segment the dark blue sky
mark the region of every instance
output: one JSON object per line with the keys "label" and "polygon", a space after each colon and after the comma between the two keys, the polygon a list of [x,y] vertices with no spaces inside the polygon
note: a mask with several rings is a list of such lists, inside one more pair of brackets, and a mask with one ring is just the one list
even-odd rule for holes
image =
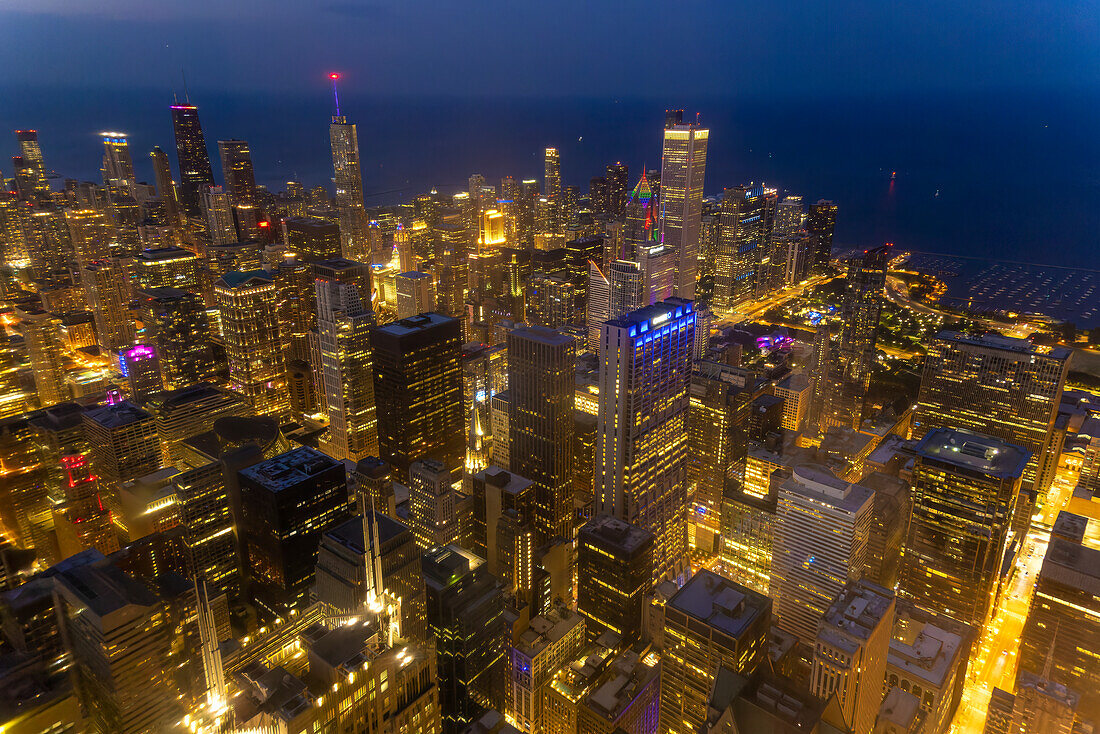
{"label": "dark blue sky", "polygon": [[161,0],[0,0],[0,86],[22,85],[145,88],[177,87],[180,67],[186,67],[192,87],[210,90],[296,91],[323,84],[325,71],[340,70],[349,84],[364,92],[425,94],[622,95],[664,98],[771,93],[810,94],[1095,86],[1100,65],[1100,2],[1077,0],[928,0],[904,2],[892,0],[659,0],[652,2],[489,0],[189,0],[180,3]]}

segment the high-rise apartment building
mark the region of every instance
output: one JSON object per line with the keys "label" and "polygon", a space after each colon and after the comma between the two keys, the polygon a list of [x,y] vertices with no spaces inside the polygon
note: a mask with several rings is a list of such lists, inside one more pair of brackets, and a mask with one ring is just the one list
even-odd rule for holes
{"label": "high-rise apartment building", "polygon": [[549,204],[549,220],[543,223],[544,231],[552,233],[561,232],[562,223],[562,183],[559,151],[555,148],[546,148],[544,152],[544,188],[543,193]]}
{"label": "high-rise apartment building", "polygon": [[810,237],[810,251],[809,255],[810,269],[813,274],[827,274],[832,253],[832,246],[838,206],[831,201],[822,199],[810,205],[806,225],[806,229]]}
{"label": "high-rise apartment building", "polygon": [[624,643],[638,639],[641,635],[643,606],[652,583],[652,559],[654,536],[646,530],[606,515],[597,515],[580,529],[578,536],[578,557],[577,562],[578,594],[577,609],[588,618],[587,627],[590,638],[595,639],[606,631],[620,637]]}
{"label": "high-rise apartment building", "polygon": [[628,192],[628,166],[620,162],[607,165],[605,178],[607,183],[607,211],[615,218],[624,216]]}
{"label": "high-rise apartment building", "polygon": [[168,154],[159,146],[155,146],[150,153],[150,158],[154,174],[154,181],[157,195],[163,203],[171,227],[178,227],[180,207],[177,187],[173,178]]}
{"label": "high-rise apartment building", "polygon": [[201,209],[206,222],[207,235],[212,245],[217,246],[226,246],[239,240],[233,206],[229,195],[222,186],[211,186],[201,191]]}
{"label": "high-rise apartment building", "polygon": [[121,260],[113,258],[90,263],[81,270],[81,278],[95,320],[97,336],[100,348],[107,352],[117,352],[134,343],[136,332],[134,321],[130,315],[127,276]]}
{"label": "high-rise apartment building", "polygon": [[531,518],[542,543],[556,537],[573,540],[573,463],[575,371],[575,338],[559,332],[539,327],[522,327],[509,332],[507,338],[510,405],[509,432],[511,470],[536,484]]}
{"label": "high-rise apartment building", "polygon": [[718,309],[734,309],[741,303],[769,293],[773,284],[771,280],[771,237],[777,202],[776,191],[761,184],[728,188],[724,192],[721,200],[715,259],[715,276],[713,302]]}
{"label": "high-rise apartment building", "polygon": [[175,135],[178,165],[180,173],[180,186],[179,196],[182,207],[188,216],[197,217],[202,214],[201,194],[215,184],[207,148],[196,106],[187,104],[175,104],[170,107]]}
{"label": "high-rise apartment building", "polygon": [[600,352],[598,438],[597,436],[595,510],[646,529],[655,534],[654,579],[677,577],[682,567],[685,542],[688,392],[694,351],[695,315],[692,302],[673,298],[604,323]]}
{"label": "high-rise apartment building", "polygon": [[123,483],[156,471],[160,466],[161,451],[154,418],[150,413],[127,401],[95,407],[82,413],[82,421],[90,452],[92,470],[99,477],[104,502],[117,518],[121,518],[118,491]]}
{"label": "high-rise apartment building", "polygon": [[321,361],[320,371],[329,420],[328,431],[321,444],[331,456],[355,462],[378,453],[378,439],[370,342],[370,329],[375,320],[368,304],[361,303],[359,292],[354,284],[328,281],[317,277],[315,281],[316,299],[317,336]]}
{"label": "high-rise apartment building", "polygon": [[370,334],[380,457],[392,465],[398,477],[407,477],[411,463],[424,458],[437,458],[449,468],[458,468],[464,456],[465,414],[463,407],[460,355],[462,341],[460,321],[435,313],[428,313],[373,328]]}
{"label": "high-rise apartment building", "polygon": [[842,327],[832,362],[826,387],[826,404],[822,420],[822,428],[837,425],[858,429],[861,425],[872,368],[875,363],[878,329],[884,296],[886,272],[892,248],[888,245],[865,251],[849,261],[846,279],[846,289],[841,308]]}
{"label": "high-rise apartment building", "polygon": [[662,657],[660,717],[659,731],[670,734],[697,734],[707,721],[708,704],[718,671],[723,667],[739,674],[750,676],[768,656],[768,632],[771,621],[772,603],[768,597],[738,585],[704,569],[700,571],[669,599],[664,608],[664,625],[665,647]]}
{"label": "high-rise apartment building", "polygon": [[671,110],[666,112],[662,157],[660,207],[660,242],[672,248],[678,254],[674,292],[677,296],[686,299],[694,299],[698,270],[699,242],[705,168],[709,130],[696,123],[683,123],[683,110]]}
{"label": "high-rise apartment building", "polygon": [[221,325],[229,366],[230,387],[248,398],[258,414],[271,415],[280,421],[290,413],[279,325],[275,281],[270,272],[259,270],[247,272],[233,272],[223,275],[214,285],[215,299],[220,311]]}
{"label": "high-rise apartment building", "polygon": [[927,609],[979,627],[987,618],[999,581],[1022,475],[1030,456],[1024,448],[987,436],[966,431],[940,428],[929,431],[917,446],[912,481],[913,507],[905,547],[899,594]]}
{"label": "high-rise apartment building", "polygon": [[111,247],[115,237],[114,229],[106,213],[92,209],[77,209],[64,212],[78,265],[83,267],[93,262],[111,257]]}
{"label": "high-rise apartment building", "polygon": [[245,203],[252,203],[255,198],[256,183],[250,150],[247,141],[235,139],[217,141],[221,161],[225,192],[234,206]]}
{"label": "high-rise apartment building", "polygon": [[808,644],[816,636],[820,620],[849,581],[857,580],[862,576],[867,550],[873,503],[873,492],[868,488],[839,480],[822,468],[798,467],[778,489],[772,567],[769,596],[773,599],[779,627]]}

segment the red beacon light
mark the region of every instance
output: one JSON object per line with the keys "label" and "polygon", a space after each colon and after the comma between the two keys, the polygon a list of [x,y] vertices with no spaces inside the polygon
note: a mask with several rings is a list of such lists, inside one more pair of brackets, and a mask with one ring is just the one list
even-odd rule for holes
{"label": "red beacon light", "polygon": [[258,227],[263,228],[268,228],[271,224],[267,221],[259,221],[257,224]]}
{"label": "red beacon light", "polygon": [[331,73],[328,77],[332,80],[338,80],[341,76],[337,73]]}

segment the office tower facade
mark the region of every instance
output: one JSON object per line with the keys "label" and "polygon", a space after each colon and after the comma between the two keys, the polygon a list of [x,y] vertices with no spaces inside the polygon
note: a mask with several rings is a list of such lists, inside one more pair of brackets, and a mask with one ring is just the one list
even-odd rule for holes
{"label": "office tower facade", "polygon": [[694,300],[698,269],[699,239],[705,169],[709,131],[695,123],[683,123],[683,110],[667,111],[663,140],[660,205],[660,242],[672,248],[678,254],[674,294],[682,298]]}
{"label": "office tower facade", "polygon": [[917,447],[912,483],[913,510],[905,545],[900,591],[903,597],[925,608],[980,627],[988,615],[999,579],[1023,471],[1030,455],[1022,448],[982,434],[946,429],[936,429],[926,434]]}
{"label": "office tower facade", "polygon": [[563,213],[562,185],[560,159],[559,151],[555,148],[546,148],[544,152],[544,181],[543,194],[549,203],[547,221],[543,222],[544,231],[552,233],[560,232],[563,225],[562,219]]}
{"label": "office tower facade", "polygon": [[616,319],[651,304],[645,303],[646,285],[645,274],[640,264],[634,261],[618,259],[611,262],[608,266],[608,276],[610,289],[609,308],[610,319]]}
{"label": "office tower facade", "polygon": [[78,265],[84,267],[92,262],[110,258],[111,248],[115,235],[111,224],[106,213],[92,209],[66,210],[65,215]]}
{"label": "office tower facade", "polygon": [[116,258],[89,263],[81,272],[81,277],[95,321],[99,346],[106,352],[117,352],[134,343],[136,329],[128,307],[129,302],[127,276],[122,262]]}
{"label": "office tower facade", "polygon": [[880,709],[894,618],[895,599],[893,591],[872,583],[857,581],[847,585],[826,612],[819,625],[814,645],[810,689],[820,699],[826,700],[835,693],[844,719],[854,732],[871,733]]}
{"label": "office tower facade", "polygon": [[101,171],[104,185],[108,189],[132,195],[136,182],[132,157],[129,150],[128,140],[124,133],[112,132],[104,132],[100,134],[104,149],[104,153]]}
{"label": "office tower facade", "polygon": [[28,172],[29,192],[33,194],[34,198],[48,198],[50,193],[43,156],[38,138],[37,130],[16,130],[15,134],[19,145],[23,168]]}
{"label": "office tower facade", "polygon": [[450,468],[459,466],[464,455],[465,413],[463,408],[460,357],[462,340],[460,321],[434,313],[429,313],[372,328],[370,338],[371,342],[380,457],[392,465],[398,477],[405,478],[412,462],[429,457],[440,459]]}
{"label": "office tower facade", "polygon": [[16,330],[23,335],[33,372],[39,407],[44,408],[59,403],[69,397],[64,382],[61,342],[59,333],[60,319],[52,314],[37,308],[16,307],[16,315],[19,320]]}
{"label": "office tower facade", "polygon": [[371,260],[367,235],[367,218],[364,206],[362,176],[356,125],[349,123],[338,111],[332,118],[330,128],[330,141],[333,161],[336,192],[336,205],[339,215],[339,225],[344,257],[367,262]]}
{"label": "office tower facade", "polygon": [[341,229],[337,224],[317,219],[304,217],[293,217],[282,220],[282,224],[284,240],[290,250],[294,252],[302,262],[311,263],[338,259],[342,257]]}
{"label": "office tower facade", "polygon": [[574,660],[583,648],[585,641],[585,620],[583,616],[562,607],[535,617],[511,647],[508,662],[509,679],[506,683],[505,712],[517,721],[520,731],[544,732],[544,690],[551,685],[553,674],[562,666]]}
{"label": "office tower facade", "polygon": [[217,246],[224,246],[239,240],[233,212],[233,207],[228,193],[220,186],[211,186],[201,191],[201,209],[206,221],[207,234],[212,245]]}
{"label": "office tower facade", "polygon": [[399,320],[409,318],[423,313],[427,313],[435,309],[435,289],[432,276],[428,273],[416,271],[407,271],[396,276],[397,306],[397,316]]}
{"label": "office tower facade", "polygon": [[121,517],[118,491],[123,483],[156,471],[160,466],[160,447],[154,418],[150,413],[129,402],[124,401],[89,409],[82,414],[82,421],[90,452],[92,470],[99,478],[105,504],[117,517]]}
{"label": "office tower facade", "polygon": [[279,326],[275,281],[268,271],[259,270],[242,273],[233,272],[223,275],[214,285],[215,300],[219,308],[222,330],[229,366],[230,387],[248,398],[258,414],[271,415],[280,421],[289,414],[289,398],[286,387],[285,372]]}
{"label": "office tower facade", "polygon": [[207,148],[196,106],[188,104],[175,104],[170,107],[175,135],[178,165],[180,173],[180,201],[183,209],[188,216],[197,217],[202,213],[201,194],[215,184]]}
{"label": "office tower facade", "polygon": [[329,420],[329,428],[323,443],[330,455],[355,462],[378,453],[378,439],[370,343],[370,329],[375,320],[367,304],[361,303],[358,290],[354,284],[327,281],[319,278],[315,280],[316,297],[317,334],[321,363],[320,368]]}
{"label": "office tower facade", "polygon": [[147,344],[137,344],[122,351],[119,356],[120,368],[127,380],[128,398],[136,404],[143,406],[151,396],[164,390],[164,386],[160,359],[155,347]]}
{"label": "office tower facade", "polygon": [[586,305],[587,349],[593,354],[598,353],[602,324],[611,317],[610,312],[611,286],[598,261],[590,260],[588,264],[588,279]]}
{"label": "office tower facade", "polygon": [[155,347],[160,358],[166,384],[169,389],[181,388],[214,378],[216,368],[210,344],[210,324],[202,298],[197,294],[173,288],[150,288],[137,291],[137,299],[145,332],[143,337]]}
{"label": "office tower facade", "polygon": [[832,246],[838,208],[836,204],[831,201],[822,199],[810,206],[805,226],[810,238],[809,246],[810,252],[808,258],[810,266],[810,271],[814,274],[824,274],[828,272],[832,253]]}
{"label": "office tower facade", "polygon": [[54,526],[58,542],[59,556],[62,560],[88,549],[94,549],[106,555],[119,550],[118,536],[111,522],[111,516],[100,495],[98,479],[91,474],[87,458],[79,454],[62,457],[62,466],[67,476],[64,502],[53,509]]}
{"label": "office tower facade", "polygon": [[427,597],[426,610],[428,637],[436,642],[439,658],[439,686],[444,725],[442,731],[451,734],[462,732],[484,708],[502,708],[502,680],[505,646],[504,598],[494,578],[489,574],[484,560],[456,546],[433,548],[422,556],[422,568]]}
{"label": "office tower facade", "polygon": [[654,537],[651,532],[606,515],[597,515],[579,530],[577,561],[578,593],[577,609],[588,619],[587,626],[589,637],[594,640],[606,631],[620,637],[624,643],[638,639],[641,635],[643,603],[651,585],[652,559]]}
{"label": "office tower facade", "polygon": [[766,660],[768,652],[768,632],[771,621],[772,603],[767,597],[740,586],[704,569],[691,578],[665,605],[665,648],[662,657],[660,719],[659,731],[671,734],[694,734],[702,729],[707,720],[708,703],[718,670],[723,667],[748,677]]}
{"label": "office tower facade", "polygon": [[163,247],[165,248],[143,250],[133,260],[136,282],[143,288],[153,288],[158,287],[177,288],[197,294],[205,293],[207,287],[202,270],[202,264],[198,256],[192,252],[178,247]]}
{"label": "office tower facade", "polygon": [[607,184],[607,210],[613,217],[622,217],[625,212],[625,208],[628,195],[628,182],[629,178],[628,166],[620,162],[607,165],[605,177]]}
{"label": "office tower facade", "polygon": [[888,245],[865,251],[849,262],[846,280],[846,289],[841,308],[842,326],[829,373],[822,427],[837,425],[858,429],[861,425],[872,368],[875,363],[877,335],[884,296],[886,272],[892,248]]}
{"label": "office tower facade", "polygon": [[451,473],[445,465],[432,459],[425,459],[411,463],[409,470],[409,515],[411,528],[421,549],[427,550],[440,546],[446,546],[458,541],[460,532],[456,508],[457,501]]}
{"label": "office tower facade", "polygon": [[769,206],[775,201],[772,191],[761,186],[727,188],[723,193],[720,210],[715,259],[714,306],[720,309],[732,309],[756,296],[762,257],[766,248],[768,233],[767,224],[770,217]]}
{"label": "office tower facade", "polygon": [[63,604],[66,638],[71,641],[80,694],[95,730],[132,734],[156,730],[168,725],[171,717],[179,715],[174,706],[175,686],[167,673],[170,669],[170,620],[168,607],[142,583],[115,567],[95,551],[88,551],[89,555],[58,570],[56,589]]}
{"label": "office tower facade", "polygon": [[807,642],[815,638],[820,620],[848,582],[858,580],[863,572],[867,549],[873,503],[873,492],[867,488],[839,480],[823,469],[799,466],[778,489],[772,567],[769,596],[774,600],[779,627]]}
{"label": "office tower facade", "polygon": [[228,195],[233,206],[254,202],[256,188],[254,171],[249,146],[247,141],[235,139],[217,141],[221,162],[225,193]]}
{"label": "office tower facade", "polygon": [[262,616],[271,620],[285,616],[292,609],[303,610],[308,603],[309,590],[313,582],[319,543],[324,532],[347,518],[349,513],[345,471],[342,463],[310,447],[301,447],[238,471],[241,513],[240,530],[243,539],[250,592]]}
{"label": "office tower facade", "polygon": [[1057,453],[1051,451],[1052,433],[1067,374],[1071,350],[1034,344],[1028,340],[989,335],[974,337],[955,332],[941,332],[932,341],[925,361],[914,424],[914,434],[920,438],[936,428],[957,428],[986,434],[1022,447],[1031,454],[1023,478],[1023,487],[1042,497],[1053,480],[1057,462]]}
{"label": "office tower facade", "polygon": [[599,432],[597,441],[595,510],[646,529],[655,534],[654,579],[677,577],[683,564],[686,487],[688,394],[694,350],[695,315],[692,302],[673,298],[604,323],[600,353]]}
{"label": "office tower facade", "polygon": [[526,321],[533,325],[553,329],[558,329],[572,322],[574,318],[574,285],[564,272],[550,273],[538,271],[531,274],[527,284],[526,301]]}
{"label": "office tower facade", "polygon": [[188,439],[208,431],[216,420],[229,416],[243,417],[251,414],[251,407],[245,398],[238,393],[210,383],[194,383],[184,387],[166,391],[151,397],[144,406],[154,417],[161,447],[162,461],[165,466],[183,467],[188,453],[183,443]]}
{"label": "office tower facade", "polygon": [[178,224],[180,207],[178,191],[172,175],[171,167],[168,155],[162,148],[156,145],[150,153],[150,158],[154,174],[154,181],[157,195],[164,204],[170,225],[175,228]]}

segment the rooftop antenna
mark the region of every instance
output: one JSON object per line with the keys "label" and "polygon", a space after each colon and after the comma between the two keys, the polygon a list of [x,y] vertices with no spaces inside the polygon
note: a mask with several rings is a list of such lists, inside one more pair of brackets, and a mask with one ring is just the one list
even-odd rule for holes
{"label": "rooftop antenna", "polygon": [[337,82],[341,76],[337,73],[331,73],[329,76],[332,82],[336,113],[336,117],[340,117],[340,107],[337,86]]}
{"label": "rooftop antenna", "polygon": [[181,74],[184,92],[185,94],[185,103],[190,104],[189,94],[187,86],[185,70],[181,68]]}

